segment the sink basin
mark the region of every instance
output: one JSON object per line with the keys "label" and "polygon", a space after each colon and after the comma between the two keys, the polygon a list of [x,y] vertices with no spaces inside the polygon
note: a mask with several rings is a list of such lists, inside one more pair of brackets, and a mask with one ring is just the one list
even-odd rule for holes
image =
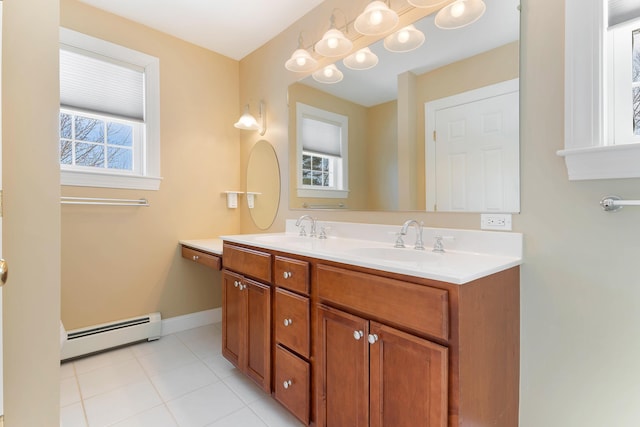
{"label": "sink basin", "polygon": [[442,259],[443,254],[434,253],[429,250],[424,250],[424,251],[406,248],[378,247],[363,247],[359,248],[355,248],[345,251],[352,255],[380,260],[395,262],[412,263],[434,263]]}

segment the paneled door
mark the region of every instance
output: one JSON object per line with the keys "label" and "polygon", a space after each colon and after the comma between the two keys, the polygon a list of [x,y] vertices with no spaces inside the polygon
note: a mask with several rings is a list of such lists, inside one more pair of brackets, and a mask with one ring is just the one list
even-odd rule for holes
{"label": "paneled door", "polygon": [[433,165],[435,172],[430,175],[427,184],[427,210],[470,212],[519,212],[519,95],[517,79],[474,90],[440,100],[433,101],[426,104],[427,164]]}

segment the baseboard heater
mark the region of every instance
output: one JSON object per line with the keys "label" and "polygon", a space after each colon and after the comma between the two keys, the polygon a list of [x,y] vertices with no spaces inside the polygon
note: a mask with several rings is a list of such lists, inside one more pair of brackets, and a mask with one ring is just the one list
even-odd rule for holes
{"label": "baseboard heater", "polygon": [[150,341],[159,339],[161,335],[161,316],[159,312],[156,312],[141,316],[69,331],[67,333],[67,339],[62,346],[61,353],[61,360],[66,360],[88,355],[109,349],[132,343],[146,340]]}

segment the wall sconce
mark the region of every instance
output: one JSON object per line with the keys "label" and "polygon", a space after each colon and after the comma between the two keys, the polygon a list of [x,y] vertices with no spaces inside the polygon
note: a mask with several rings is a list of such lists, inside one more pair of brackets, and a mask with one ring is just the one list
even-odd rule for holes
{"label": "wall sconce", "polygon": [[244,130],[258,130],[261,137],[265,134],[266,130],[266,114],[264,110],[264,105],[263,101],[260,101],[259,106],[259,113],[258,117],[261,121],[260,125],[255,117],[250,113],[249,104],[246,104],[245,111],[239,119],[234,125],[234,127]]}
{"label": "wall sconce", "polygon": [[317,66],[317,61],[311,55],[303,46],[303,41],[302,34],[300,34],[298,40],[298,47],[293,53],[290,59],[286,61],[285,68],[291,71],[296,72],[308,72],[314,70]]}
{"label": "wall sconce", "polygon": [[354,26],[355,30],[364,35],[381,35],[395,28],[399,20],[397,13],[389,8],[383,1],[377,0],[373,0],[368,4],[363,12],[358,16],[354,22]]}
{"label": "wall sconce", "polygon": [[423,33],[416,29],[414,25],[410,25],[388,36],[384,40],[384,47],[388,50],[394,52],[407,52],[418,48],[424,43],[425,37]]}
{"label": "wall sconce", "polygon": [[471,24],[479,19],[484,13],[486,9],[486,6],[483,0],[458,0],[441,9],[436,15],[434,22],[437,27],[443,29],[457,29]]}
{"label": "wall sconce", "polygon": [[[314,47],[316,52],[321,55],[327,57],[335,57],[344,55],[351,51],[353,45],[352,41],[345,36],[342,31],[336,28],[335,23],[335,11],[338,9],[334,9],[334,13],[331,14],[330,23],[331,27],[323,36],[321,40],[316,43]],[[345,19],[345,30],[347,26],[346,17]]]}
{"label": "wall sconce", "polygon": [[348,68],[355,70],[364,70],[369,69],[377,65],[378,61],[378,57],[367,47],[365,47],[347,57],[343,60],[343,64]]}
{"label": "wall sconce", "polygon": [[321,83],[332,84],[342,81],[343,77],[343,73],[337,68],[335,64],[331,64],[317,71],[312,74],[313,79]]}

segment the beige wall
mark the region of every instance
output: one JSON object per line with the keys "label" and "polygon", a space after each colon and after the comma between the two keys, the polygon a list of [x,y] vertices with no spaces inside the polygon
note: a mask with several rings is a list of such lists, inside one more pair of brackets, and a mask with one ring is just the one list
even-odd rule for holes
{"label": "beige wall", "polygon": [[398,126],[397,101],[390,101],[368,108],[367,114],[367,122],[370,126],[367,133],[366,148],[366,161],[368,165],[368,205],[370,210],[389,209],[398,209],[398,152],[397,148]]}
{"label": "beige wall", "polygon": [[[554,153],[563,147],[564,2],[555,0],[522,1],[521,98],[521,141],[522,213],[514,216],[514,230],[525,234],[524,263],[521,270],[521,382],[520,426],[525,427],[556,426],[569,427],[640,426],[640,373],[637,362],[640,358],[640,318],[637,260],[640,250],[640,208],[627,208],[616,214],[604,213],[597,204],[600,198],[609,193],[631,198],[640,198],[638,179],[585,182],[569,182],[563,161]],[[288,153],[286,88],[299,77],[285,70],[283,64],[295,48],[299,31],[319,38],[333,7],[343,7],[339,0],[327,0],[318,8],[240,63],[241,98],[264,98],[269,105],[270,129],[265,136],[276,148],[282,169],[283,193],[288,192]],[[398,224],[411,217],[424,220],[428,226],[479,229],[479,214],[353,212],[313,212],[319,219]],[[282,231],[285,219],[298,217],[302,212],[288,209],[288,194],[283,194],[278,217],[271,231]],[[242,165],[246,164],[247,150],[259,136],[250,133],[242,136]],[[248,215],[243,215],[242,230],[248,232],[255,230]],[[365,0],[353,2],[353,8],[363,8]]]}
{"label": "beige wall", "polygon": [[62,192],[67,196],[146,198],[150,201],[150,208],[62,206],[62,319],[68,329],[159,311],[166,318],[218,307],[221,302],[220,274],[181,258],[177,240],[202,238],[238,232],[240,225],[240,211],[227,209],[223,191],[237,189],[240,185],[239,131],[233,127],[240,111],[238,99],[238,62],[72,0],[61,0],[61,26],[101,38],[160,58],[161,100],[161,173],[163,180],[158,191],[117,190],[74,187],[63,187]]}

